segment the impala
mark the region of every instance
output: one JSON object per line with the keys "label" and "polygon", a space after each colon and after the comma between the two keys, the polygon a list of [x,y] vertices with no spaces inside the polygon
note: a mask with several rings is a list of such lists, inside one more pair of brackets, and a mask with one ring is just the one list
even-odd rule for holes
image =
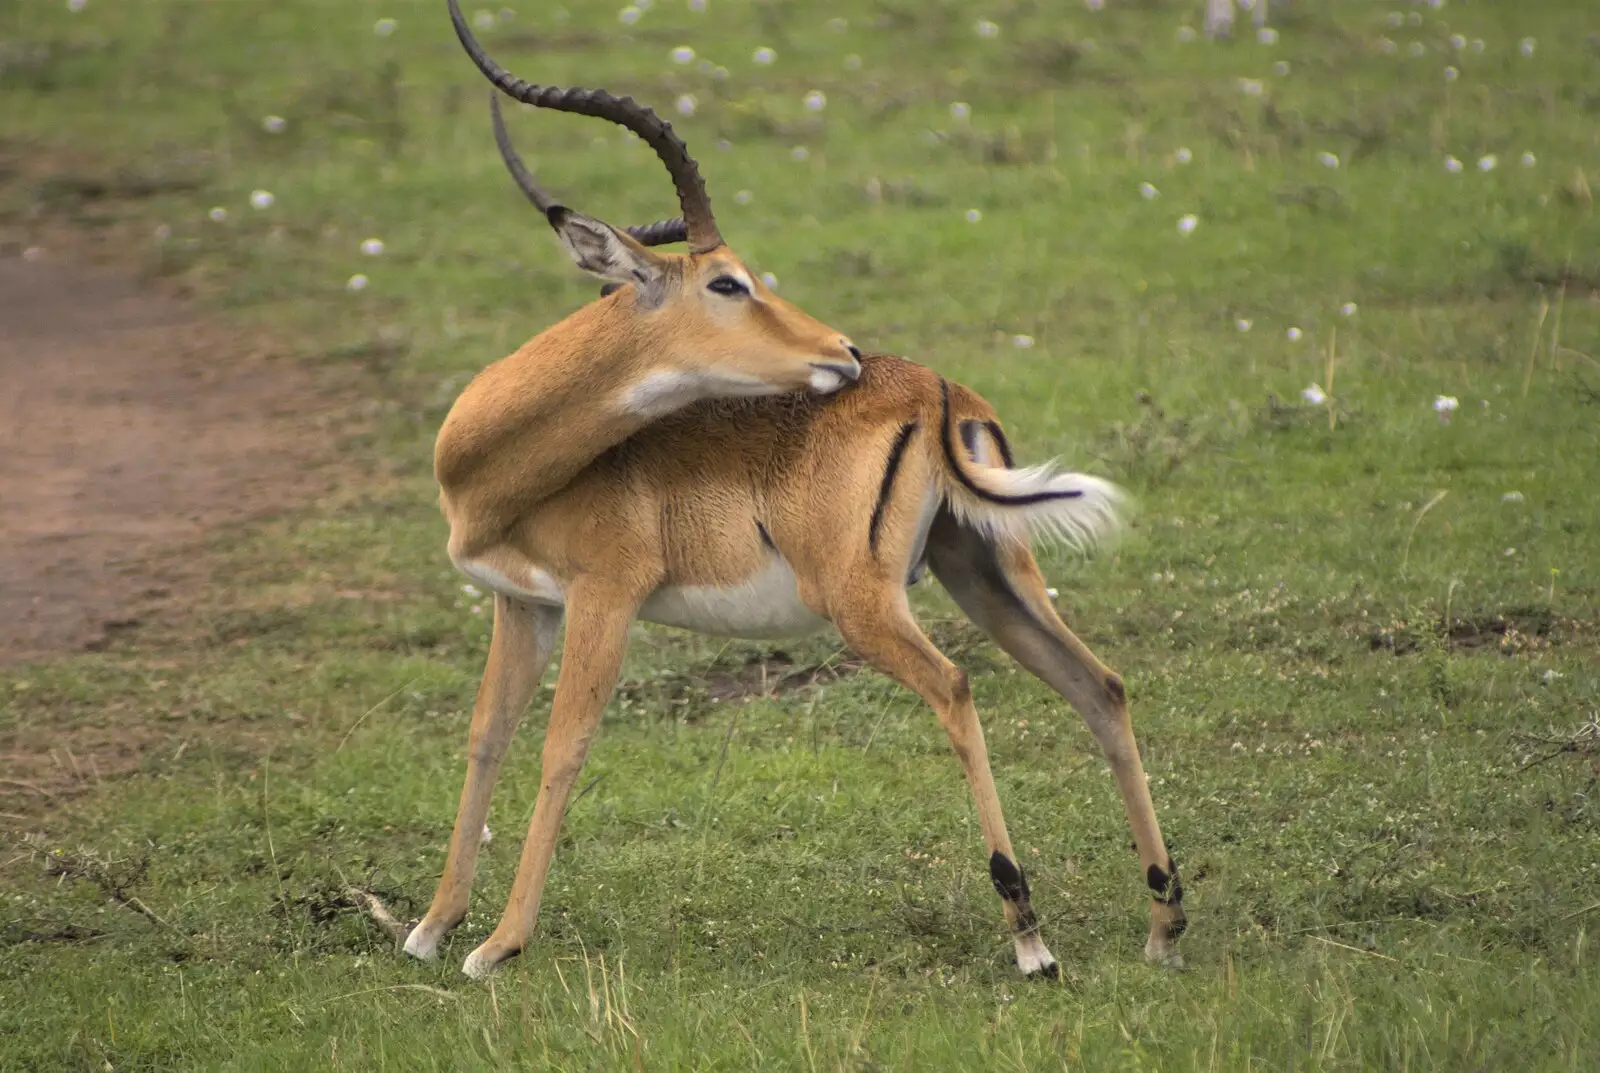
{"label": "impala", "polygon": [[[1029,547],[1030,533],[1086,545],[1115,525],[1119,492],[1101,479],[1040,466],[1017,470],[993,409],[975,393],[897,356],[860,354],[846,339],[776,298],[722,244],[693,161],[667,125],[630,100],[595,91],[540,88],[516,79],[487,56],[450,0],[455,28],[469,55],[500,91],[522,102],[601,116],[628,125],[656,149],[676,182],[684,217],[627,233],[564,208],[539,190],[513,151],[495,105],[496,140],[517,184],[548,219],[581,267],[622,285],[483,372],[461,395],[440,430],[435,465],[455,563],[494,592],[494,633],[471,723],[466,778],[440,884],[428,911],[404,944],[411,955],[432,958],[444,934],[463,919],[494,780],[517,722],[532,698],[565,621],[564,650],[543,750],[540,787],[512,890],[499,924],[462,965],[468,976],[483,977],[529,942],[566,805],[619,674],[631,623],[638,619],[720,635],[776,639],[832,626],[863,659],[927,700],[947,733],[975,800],[989,865],[1023,973],[1055,975],[1006,827],[965,674],[936,649],[912,618],[907,587],[926,565],[975,624],[1082,713],[1114,770],[1152,900],[1146,957],[1170,965],[1185,924],[1179,879],[1160,834],[1132,730],[1122,682],[1073,635],[1057,615]],[[687,238],[687,257],[652,253],[644,242]]]}

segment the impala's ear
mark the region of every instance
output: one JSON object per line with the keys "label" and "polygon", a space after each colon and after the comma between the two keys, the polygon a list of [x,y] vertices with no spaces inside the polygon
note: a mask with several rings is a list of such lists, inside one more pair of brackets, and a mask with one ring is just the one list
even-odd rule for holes
{"label": "impala's ear", "polygon": [[636,284],[643,293],[663,278],[666,262],[632,238],[602,221],[556,205],[548,212],[548,218],[576,263],[581,269],[611,282]]}

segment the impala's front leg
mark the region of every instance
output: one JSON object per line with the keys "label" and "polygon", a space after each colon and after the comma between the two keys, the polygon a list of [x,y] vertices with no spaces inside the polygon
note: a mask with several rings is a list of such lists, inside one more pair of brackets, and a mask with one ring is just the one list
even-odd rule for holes
{"label": "impala's front leg", "polygon": [[580,773],[592,738],[619,674],[637,601],[606,598],[577,586],[568,596],[566,637],[553,707],[543,749],[541,784],[510,897],[499,924],[490,937],[467,957],[462,970],[472,978],[484,978],[503,962],[521,952],[534,929],[541,897],[569,795]]}
{"label": "impala's front leg", "polygon": [[468,767],[443,874],[427,914],[406,939],[405,952],[423,959],[432,959],[443,936],[464,918],[494,784],[508,744],[540,680],[552,652],[562,616],[561,608],[524,602],[496,594],[493,635],[485,673],[478,692],[469,733]]}

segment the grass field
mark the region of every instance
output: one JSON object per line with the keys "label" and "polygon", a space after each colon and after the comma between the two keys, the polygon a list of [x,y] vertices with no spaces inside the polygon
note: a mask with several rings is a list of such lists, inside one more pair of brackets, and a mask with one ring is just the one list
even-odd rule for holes
{"label": "grass field", "polygon": [[[0,673],[0,734],[33,746],[112,726],[144,747],[139,767],[46,800],[6,787],[0,867],[0,1069],[1589,1069],[1600,1054],[1600,761],[1575,738],[1600,700],[1600,221],[1600,11],[1574,3],[1293,3],[1269,43],[1184,41],[1200,0],[1054,4],[1018,0],[656,3],[627,25],[612,5],[524,6],[481,34],[524,77],[625,89],[673,114],[707,176],[725,236],[787,296],[868,346],[904,354],[974,387],[997,405],[1020,452],[1115,478],[1139,500],[1132,532],[1107,555],[1043,558],[1074,628],[1126,678],[1157,808],[1189,889],[1185,973],[1141,963],[1147,897],[1110,775],[1078,718],[971,629],[932,581],[913,592],[930,632],[971,672],[1011,830],[1065,979],[1028,984],[1016,976],[965,783],[932,714],[824,637],[779,648],[642,627],[557,850],[536,944],[489,984],[468,984],[457,967],[499,916],[535,792],[547,688],[525,722],[499,786],[472,915],[431,965],[405,960],[342,891],[372,889],[403,918],[421,915],[442,865],[489,624],[449,566],[430,468],[433,432],[472,373],[594,295],[504,176],[488,132],[486,90],[451,36],[442,0],[90,3],[0,6],[0,146],[26,163],[0,190],[0,215],[44,233],[114,232],[146,271],[184,286],[245,334],[272,335],[313,365],[364,368],[373,422],[343,443],[352,479],[324,504],[214,541],[219,581],[191,624],[136,633],[108,651]],[[544,183],[581,209],[623,224],[667,215],[671,188],[645,147],[590,119],[516,112],[512,132]]]}

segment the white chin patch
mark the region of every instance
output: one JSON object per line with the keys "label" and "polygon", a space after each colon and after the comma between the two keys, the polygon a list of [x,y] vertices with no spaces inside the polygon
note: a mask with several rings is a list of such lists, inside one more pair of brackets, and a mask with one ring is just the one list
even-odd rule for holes
{"label": "white chin patch", "polygon": [[845,382],[843,376],[835,371],[819,368],[812,371],[810,378],[810,389],[814,392],[820,394],[828,394],[838,391]]}

